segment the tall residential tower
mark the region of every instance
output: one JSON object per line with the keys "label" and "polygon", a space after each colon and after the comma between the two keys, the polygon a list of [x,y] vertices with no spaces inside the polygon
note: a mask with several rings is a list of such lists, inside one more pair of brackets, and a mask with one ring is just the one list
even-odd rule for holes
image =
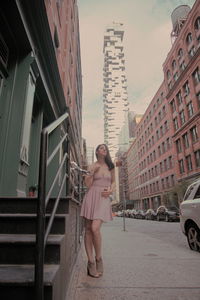
{"label": "tall residential tower", "polygon": [[125,62],[123,48],[123,40],[124,32],[122,23],[113,23],[112,25],[107,27],[104,37],[104,45],[103,49],[104,55],[104,67],[103,71],[104,83],[103,93],[104,111],[104,141],[108,146],[110,150],[111,156],[113,159],[115,156],[115,154],[118,148],[119,141],[118,140],[121,129],[124,124],[125,120],[125,114],[128,110],[127,83],[125,72]]}

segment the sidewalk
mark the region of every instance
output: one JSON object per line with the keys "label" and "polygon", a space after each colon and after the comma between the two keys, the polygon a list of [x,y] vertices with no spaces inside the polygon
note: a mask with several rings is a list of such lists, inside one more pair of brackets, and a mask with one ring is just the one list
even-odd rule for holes
{"label": "sidewalk", "polygon": [[181,248],[149,236],[134,229],[134,222],[130,219],[126,221],[127,225],[128,231],[124,232],[122,218],[115,218],[112,222],[107,223],[102,226],[103,245],[104,275],[98,279],[87,276],[86,271],[87,260],[83,244],[74,269],[68,295],[66,300],[114,300],[130,300],[134,299],[145,300],[200,300],[200,285],[199,254],[189,250]]}

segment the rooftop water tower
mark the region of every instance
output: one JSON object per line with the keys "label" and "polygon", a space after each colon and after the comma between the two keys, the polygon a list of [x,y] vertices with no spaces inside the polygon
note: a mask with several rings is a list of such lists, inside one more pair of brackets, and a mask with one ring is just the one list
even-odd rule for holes
{"label": "rooftop water tower", "polygon": [[184,24],[187,19],[187,17],[191,9],[190,6],[186,5],[181,5],[179,6],[173,10],[172,15],[171,13],[171,17],[173,28],[171,34],[171,39],[172,43],[173,43],[179,34]]}

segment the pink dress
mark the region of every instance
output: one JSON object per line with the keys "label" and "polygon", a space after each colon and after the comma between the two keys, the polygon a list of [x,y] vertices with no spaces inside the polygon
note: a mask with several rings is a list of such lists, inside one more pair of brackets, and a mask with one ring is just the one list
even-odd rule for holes
{"label": "pink dress", "polygon": [[106,188],[110,187],[111,183],[111,173],[107,171],[106,175],[95,174],[93,180],[93,182],[91,186],[88,190],[84,197],[81,209],[81,213],[80,215],[90,220],[100,219],[104,222],[110,221],[113,219],[112,216],[111,202],[109,198],[102,197],[101,192]]}

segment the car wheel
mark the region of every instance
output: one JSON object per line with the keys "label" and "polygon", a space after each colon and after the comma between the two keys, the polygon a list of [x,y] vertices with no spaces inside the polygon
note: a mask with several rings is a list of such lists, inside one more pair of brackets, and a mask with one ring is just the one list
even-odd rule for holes
{"label": "car wheel", "polygon": [[168,222],[169,222],[169,216],[167,214],[165,217],[165,221]]}
{"label": "car wheel", "polygon": [[200,231],[196,225],[195,224],[191,224],[188,229],[187,232],[187,238],[190,249],[196,251],[200,252]]}

